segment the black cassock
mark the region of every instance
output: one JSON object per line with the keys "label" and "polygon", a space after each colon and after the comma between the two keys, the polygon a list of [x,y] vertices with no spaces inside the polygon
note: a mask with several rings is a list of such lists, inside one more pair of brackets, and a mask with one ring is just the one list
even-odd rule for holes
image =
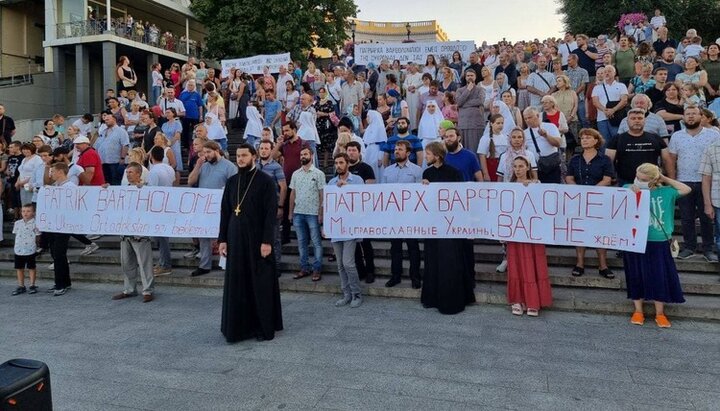
{"label": "black cassock", "polygon": [[[228,342],[235,342],[250,338],[273,339],[275,331],[283,330],[280,296],[274,253],[265,258],[261,258],[260,249],[262,243],[274,245],[274,239],[278,201],[275,182],[265,173],[255,167],[252,171],[242,170],[227,181],[222,199],[220,227],[218,241],[227,243],[227,257],[224,287],[221,327],[222,332]],[[247,188],[251,184],[238,215],[235,211]]]}
{"label": "black cassock", "polygon": [[[468,277],[470,260],[466,244],[467,240],[459,239],[424,239],[425,265],[421,298],[422,305],[427,308],[437,308],[442,314],[455,314],[464,310],[465,306],[475,302],[475,297],[473,287]],[[423,177],[432,183],[441,182],[464,182],[463,178],[459,171],[451,166],[445,164],[438,168],[432,166],[423,171]]]}

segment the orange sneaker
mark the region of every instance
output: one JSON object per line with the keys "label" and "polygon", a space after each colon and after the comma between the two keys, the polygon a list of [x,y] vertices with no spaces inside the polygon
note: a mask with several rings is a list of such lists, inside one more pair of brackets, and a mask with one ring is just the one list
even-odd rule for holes
{"label": "orange sneaker", "polygon": [[643,325],[644,323],[644,314],[641,312],[634,312],[632,316],[630,321],[632,324],[639,325]]}
{"label": "orange sneaker", "polygon": [[661,314],[656,316],[655,321],[659,328],[668,328],[672,327],[670,322],[665,315]]}

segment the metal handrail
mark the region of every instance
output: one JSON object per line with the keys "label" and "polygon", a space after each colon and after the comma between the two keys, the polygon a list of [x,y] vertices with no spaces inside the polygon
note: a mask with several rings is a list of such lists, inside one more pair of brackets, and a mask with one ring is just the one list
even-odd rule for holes
{"label": "metal handrail", "polygon": [[138,27],[134,26],[130,31],[123,21],[111,20],[111,25],[110,30],[106,30],[107,25],[105,20],[84,20],[57,24],[56,34],[58,39],[72,38],[106,34],[112,35],[168,51],[190,56],[199,57],[202,51],[200,45],[194,40],[190,39],[189,50],[189,55],[187,52],[187,43],[185,39],[181,37],[177,37],[169,32],[161,32],[159,29],[151,27],[148,31],[143,27]]}

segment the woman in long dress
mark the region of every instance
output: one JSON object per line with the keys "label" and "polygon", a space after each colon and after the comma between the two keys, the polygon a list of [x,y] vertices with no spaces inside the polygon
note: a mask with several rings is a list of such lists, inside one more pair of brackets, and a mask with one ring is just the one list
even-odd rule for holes
{"label": "woman in long dress", "polygon": [[418,128],[417,115],[418,108],[420,104],[420,97],[419,88],[423,85],[422,74],[418,72],[417,66],[411,63],[408,67],[408,73],[406,74],[403,86],[406,96],[406,101],[408,105],[410,125],[410,130],[414,130]]}
{"label": "woman in long dress", "polygon": [[385,130],[385,124],[380,113],[374,110],[369,110],[367,116],[367,120],[368,124],[363,135],[363,140],[366,147],[363,156],[366,163],[372,167],[377,181],[381,181],[382,163],[383,153],[380,146],[387,141],[387,134]]}
{"label": "woman in long dress", "polygon": [[421,141],[423,148],[425,148],[430,142],[439,141],[439,129],[440,123],[445,119],[435,100],[428,100],[426,107],[420,121],[418,128],[418,137]]}
{"label": "woman in long dress", "polygon": [[233,119],[237,117],[238,113],[238,107],[240,96],[240,89],[242,82],[238,77],[238,71],[234,71],[230,73],[230,79],[229,83],[228,88],[230,92],[229,97],[229,101],[228,118]]}
{"label": "woman in long dress", "polygon": [[262,135],[263,123],[263,119],[255,105],[251,105],[246,108],[247,123],[244,131],[243,138],[248,143],[255,147],[259,144]]}
{"label": "woman in long dress", "polygon": [[[514,242],[507,242],[507,300],[511,306],[512,314],[520,316],[525,310],[528,316],[536,317],[542,307],[548,307],[552,305],[552,292],[549,278],[545,248],[544,244],[538,244]],[[513,174],[511,182],[521,183],[526,186],[531,183],[536,183],[531,173],[531,163],[526,157],[519,156],[513,162]]]}

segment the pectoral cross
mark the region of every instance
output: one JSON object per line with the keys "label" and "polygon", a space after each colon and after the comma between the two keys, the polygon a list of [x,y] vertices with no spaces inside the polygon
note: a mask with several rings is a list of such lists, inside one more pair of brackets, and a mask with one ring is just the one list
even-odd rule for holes
{"label": "pectoral cross", "polygon": [[234,212],[236,216],[240,216],[239,215],[241,212],[240,205],[238,204],[235,209]]}

